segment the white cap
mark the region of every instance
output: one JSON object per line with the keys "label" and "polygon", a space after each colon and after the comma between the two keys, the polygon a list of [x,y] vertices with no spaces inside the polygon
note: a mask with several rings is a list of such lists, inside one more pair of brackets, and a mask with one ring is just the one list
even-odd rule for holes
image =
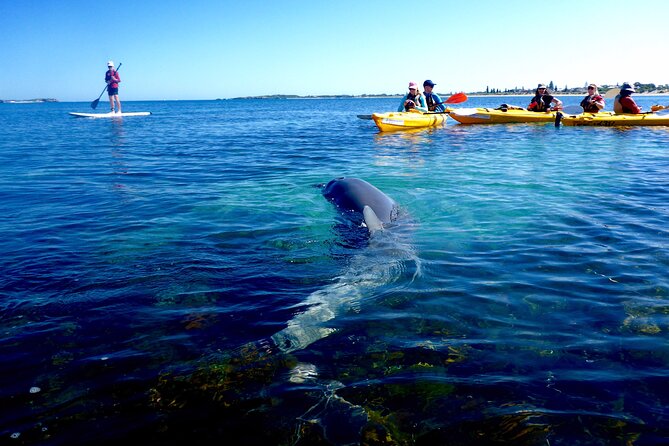
{"label": "white cap", "polygon": [[114,62],[111,60],[110,59],[107,63],[107,66],[110,67],[110,66],[112,67],[114,66]]}

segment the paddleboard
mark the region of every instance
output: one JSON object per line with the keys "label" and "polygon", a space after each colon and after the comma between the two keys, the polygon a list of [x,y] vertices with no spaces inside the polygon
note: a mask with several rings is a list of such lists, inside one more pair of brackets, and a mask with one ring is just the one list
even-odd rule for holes
{"label": "paddleboard", "polygon": [[146,116],[151,115],[151,112],[133,112],[111,113],[86,113],[70,112],[69,114],[76,117],[95,118],[117,118],[133,116]]}

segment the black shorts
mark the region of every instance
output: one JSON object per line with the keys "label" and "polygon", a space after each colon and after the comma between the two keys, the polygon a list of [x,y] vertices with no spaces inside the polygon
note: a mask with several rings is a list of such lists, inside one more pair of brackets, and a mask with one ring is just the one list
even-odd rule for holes
{"label": "black shorts", "polygon": [[118,94],[118,88],[108,87],[108,94],[109,96],[113,96]]}

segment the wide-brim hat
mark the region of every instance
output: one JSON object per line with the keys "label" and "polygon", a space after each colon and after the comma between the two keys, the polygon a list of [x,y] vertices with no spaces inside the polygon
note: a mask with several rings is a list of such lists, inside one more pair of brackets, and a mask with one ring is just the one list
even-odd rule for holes
{"label": "wide-brim hat", "polygon": [[635,92],[635,89],[628,83],[624,83],[621,87],[621,91],[634,92]]}

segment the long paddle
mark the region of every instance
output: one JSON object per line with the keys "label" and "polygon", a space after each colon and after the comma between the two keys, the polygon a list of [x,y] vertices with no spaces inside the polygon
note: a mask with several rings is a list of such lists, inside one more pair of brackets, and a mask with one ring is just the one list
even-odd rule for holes
{"label": "long paddle", "polygon": [[[604,98],[609,99],[615,98],[620,92],[620,88],[614,88],[610,90],[605,94]],[[645,113],[654,113],[660,111],[669,109],[669,105],[665,106],[659,105],[652,105],[651,107],[651,111]]]}
{"label": "long paddle", "polygon": [[[450,96],[446,101],[440,102],[434,105],[451,104],[457,104],[462,103],[468,100],[467,96],[464,92],[460,92]],[[442,112],[438,111],[426,112],[432,114],[439,114],[448,113],[452,110],[446,109]]]}
{"label": "long paddle", "polygon": [[[91,108],[95,110],[98,105],[100,99],[109,86],[107,84],[101,93],[98,98],[91,102]],[[119,63],[119,65],[117,69],[114,71],[118,71],[121,68],[122,64],[123,63]]]}
{"label": "long paddle", "polygon": [[[565,107],[563,111],[567,114],[579,114],[583,113],[583,109],[579,106],[574,105]],[[620,88],[612,88],[607,91],[603,97],[606,99],[612,99],[616,97],[620,92]]]}
{"label": "long paddle", "polygon": [[[464,92],[460,92],[452,95],[444,101],[434,105],[449,104],[458,104],[466,101],[468,98]],[[373,119],[371,115],[364,115],[362,114],[356,116],[360,119],[369,120]],[[447,113],[447,111],[443,112],[427,112],[430,113]]]}

